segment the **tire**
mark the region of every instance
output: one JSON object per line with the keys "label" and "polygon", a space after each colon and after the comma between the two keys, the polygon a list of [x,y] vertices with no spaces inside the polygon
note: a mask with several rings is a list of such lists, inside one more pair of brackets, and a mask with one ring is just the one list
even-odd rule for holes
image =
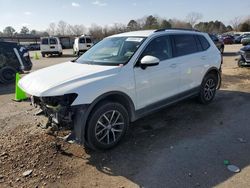
{"label": "tire", "polygon": [[17,70],[9,66],[5,66],[7,67],[2,67],[4,68],[0,69],[0,81],[5,84],[9,84],[14,83],[15,79],[15,75],[17,71]]}
{"label": "tire", "polygon": [[238,60],[237,64],[238,62],[238,67],[243,67],[244,60],[240,59],[241,60]]}
{"label": "tire", "polygon": [[64,54],[61,52],[57,55],[60,57]]}
{"label": "tire", "polygon": [[81,54],[80,51],[78,51],[77,54],[78,58]]}
{"label": "tire", "polygon": [[45,53],[42,53],[42,57],[45,57]]}
{"label": "tire", "polygon": [[117,145],[119,143],[126,133],[129,125],[129,116],[127,111],[125,107],[119,103],[111,102],[106,101],[100,104],[96,107],[94,109],[90,116],[86,129],[87,138],[87,142],[86,146],[94,150],[105,150],[110,149]]}
{"label": "tire", "polygon": [[218,84],[218,79],[217,75],[213,74],[210,73],[205,76],[203,80],[200,88],[200,92],[198,98],[200,103],[204,104],[208,104],[212,102],[214,98],[216,93],[216,89]]}

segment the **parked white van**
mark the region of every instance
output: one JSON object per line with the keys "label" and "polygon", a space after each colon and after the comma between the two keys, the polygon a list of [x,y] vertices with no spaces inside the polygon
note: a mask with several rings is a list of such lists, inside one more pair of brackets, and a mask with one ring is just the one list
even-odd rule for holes
{"label": "parked white van", "polygon": [[90,48],[93,46],[93,42],[90,36],[82,35],[82,36],[75,38],[73,47],[74,53],[75,54],[77,54],[78,56],[82,53],[80,52],[85,52]]}
{"label": "parked white van", "polygon": [[55,55],[61,56],[63,54],[62,49],[62,47],[60,41],[58,37],[42,37],[41,40],[40,46],[42,57],[45,57],[47,55],[52,55],[57,54]]}

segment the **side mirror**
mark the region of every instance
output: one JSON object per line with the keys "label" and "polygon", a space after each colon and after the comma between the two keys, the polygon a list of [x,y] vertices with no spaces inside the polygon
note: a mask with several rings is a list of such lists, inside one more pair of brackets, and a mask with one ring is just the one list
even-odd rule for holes
{"label": "side mirror", "polygon": [[148,55],[147,55],[143,57],[140,62],[141,67],[144,69],[148,66],[155,66],[159,64],[160,60],[156,57]]}

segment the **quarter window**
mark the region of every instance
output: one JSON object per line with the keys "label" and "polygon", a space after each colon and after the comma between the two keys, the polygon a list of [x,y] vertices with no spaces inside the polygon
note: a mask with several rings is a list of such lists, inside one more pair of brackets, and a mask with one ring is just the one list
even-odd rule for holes
{"label": "quarter window", "polygon": [[171,58],[172,56],[172,52],[171,41],[169,36],[160,36],[160,37],[153,39],[148,45],[142,54],[141,58],[142,58],[147,55],[150,55],[158,58],[160,61]]}
{"label": "quarter window", "polygon": [[209,42],[207,40],[204,36],[200,35],[198,35],[198,38],[200,42],[203,49],[203,50],[207,50],[210,46]]}
{"label": "quarter window", "polygon": [[199,51],[196,42],[195,37],[192,35],[184,34],[186,35],[174,35],[175,57],[191,54]]}

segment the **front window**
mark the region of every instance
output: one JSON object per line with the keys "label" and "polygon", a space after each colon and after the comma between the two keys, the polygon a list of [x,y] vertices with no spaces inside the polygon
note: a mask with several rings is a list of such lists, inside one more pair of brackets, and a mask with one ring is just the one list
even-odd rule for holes
{"label": "front window", "polygon": [[102,41],[98,43],[85,53],[78,59],[77,58],[77,63],[97,64],[100,65],[113,65],[126,64],[136,51],[142,43],[143,42],[145,38],[141,37],[113,37],[111,38],[107,38]]}

